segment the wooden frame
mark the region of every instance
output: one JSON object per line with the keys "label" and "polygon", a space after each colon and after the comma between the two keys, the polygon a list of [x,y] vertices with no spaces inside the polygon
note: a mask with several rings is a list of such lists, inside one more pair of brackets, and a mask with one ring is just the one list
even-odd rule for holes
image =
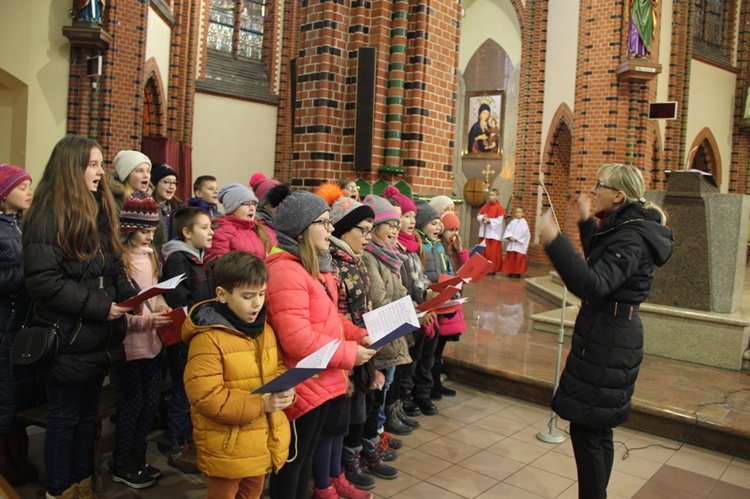
{"label": "wooden frame", "polygon": [[464,137],[465,141],[461,157],[470,158],[497,158],[502,156],[505,103],[505,90],[494,90],[493,91],[471,92],[466,92],[465,110]]}

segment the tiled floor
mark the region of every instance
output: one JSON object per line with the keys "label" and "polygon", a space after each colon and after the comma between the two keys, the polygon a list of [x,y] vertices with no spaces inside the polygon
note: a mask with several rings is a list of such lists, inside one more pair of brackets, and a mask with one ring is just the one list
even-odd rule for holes
{"label": "tiled floor", "polygon": [[[459,391],[458,396],[435,402],[441,411],[437,416],[419,418],[422,428],[403,438],[405,445],[394,465],[401,473],[396,480],[378,480],[374,492],[376,498],[423,498],[438,499],[461,498],[555,498],[572,499],[577,497],[576,470],[569,438],[560,444],[548,444],[536,439],[537,432],[548,432],[549,411],[545,407],[447,382]],[[747,499],[750,495],[750,461],[687,445],[680,447],[679,442],[621,428],[615,430],[616,456],[608,496],[613,499],[630,498],[647,499],[678,498]],[[204,482],[201,476],[184,475],[169,467],[157,450],[159,435],[154,435],[150,442],[150,462],[164,470],[165,476],[153,488],[137,491],[112,483],[108,476],[103,477],[102,498],[198,498],[205,494]],[[39,432],[32,437],[32,460],[40,465],[43,433]],[[44,494],[42,486],[24,486],[18,490],[22,498],[41,498]],[[104,450],[111,449],[113,444],[112,428],[108,425],[103,438]],[[622,459],[629,448],[628,459]]]}

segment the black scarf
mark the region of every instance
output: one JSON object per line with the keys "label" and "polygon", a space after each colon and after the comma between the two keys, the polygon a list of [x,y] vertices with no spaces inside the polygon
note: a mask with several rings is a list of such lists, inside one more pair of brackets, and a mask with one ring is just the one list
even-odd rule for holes
{"label": "black scarf", "polygon": [[252,324],[244,321],[233,312],[226,303],[222,303],[217,301],[214,306],[217,312],[230,322],[232,327],[248,336],[252,339],[255,339],[263,330],[265,326],[266,316],[266,308],[264,304],[256,319]]}

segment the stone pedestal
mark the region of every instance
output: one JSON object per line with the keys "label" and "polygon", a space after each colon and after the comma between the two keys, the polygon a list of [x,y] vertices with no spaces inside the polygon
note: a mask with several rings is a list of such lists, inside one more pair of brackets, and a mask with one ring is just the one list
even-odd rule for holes
{"label": "stone pedestal", "polygon": [[667,191],[647,192],[647,198],[661,205],[668,216],[668,225],[674,229],[676,243],[674,253],[666,265],[657,269],[648,302],[675,307],[723,313],[730,313],[740,308],[744,281],[748,226],[750,214],[750,197],[743,195],[721,194],[712,177],[699,172],[671,172]]}

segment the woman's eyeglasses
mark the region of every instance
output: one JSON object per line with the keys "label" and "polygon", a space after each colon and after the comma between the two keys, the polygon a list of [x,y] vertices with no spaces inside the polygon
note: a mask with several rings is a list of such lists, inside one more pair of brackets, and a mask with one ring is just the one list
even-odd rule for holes
{"label": "woman's eyeglasses", "polygon": [[257,207],[258,203],[259,202],[253,201],[248,201],[250,202],[243,203],[243,206],[253,207]]}
{"label": "woman's eyeglasses", "polygon": [[390,229],[399,229],[400,227],[400,222],[390,222],[387,224]]}
{"label": "woman's eyeglasses", "polygon": [[176,187],[178,184],[178,182],[174,181],[163,181],[163,184],[168,187]]}
{"label": "woman's eyeglasses", "polygon": [[597,181],[596,185],[594,190],[597,191],[601,188],[604,188],[616,191],[619,191],[619,189],[617,189],[608,185],[607,185],[600,181]]}
{"label": "woman's eyeglasses", "polygon": [[351,191],[353,192],[361,190],[359,189],[361,188],[357,185],[349,185],[345,187],[345,190]]}
{"label": "woman's eyeglasses", "polygon": [[320,219],[312,222],[311,224],[321,224],[326,230],[330,230],[333,225],[333,224],[330,219]]}
{"label": "woman's eyeglasses", "polygon": [[370,228],[358,226],[354,226],[354,228],[359,229],[363,238],[371,234],[372,233],[372,229]]}

